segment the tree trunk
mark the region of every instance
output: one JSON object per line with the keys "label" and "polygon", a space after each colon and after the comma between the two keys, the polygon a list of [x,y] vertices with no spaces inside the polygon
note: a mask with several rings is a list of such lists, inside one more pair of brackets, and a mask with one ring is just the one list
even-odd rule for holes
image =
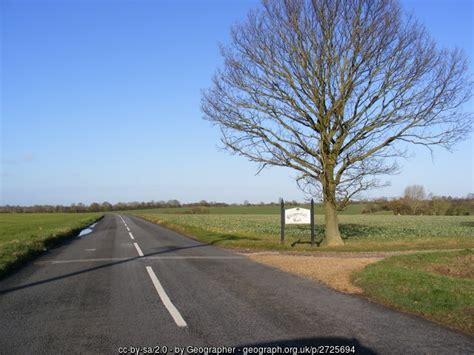
{"label": "tree trunk", "polygon": [[334,180],[334,164],[327,164],[324,178],[322,181],[324,210],[325,212],[325,236],[321,244],[324,246],[338,246],[345,245],[340,235],[338,223],[336,204],[336,184]]}
{"label": "tree trunk", "polygon": [[328,201],[324,201],[325,221],[325,237],[322,242],[322,245],[327,246],[336,246],[345,245],[340,235],[338,224],[337,211],[335,205]]}

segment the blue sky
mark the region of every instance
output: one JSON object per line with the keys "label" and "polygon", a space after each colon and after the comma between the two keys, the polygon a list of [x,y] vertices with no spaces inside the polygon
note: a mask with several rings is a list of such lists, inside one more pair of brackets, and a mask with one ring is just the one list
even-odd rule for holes
{"label": "blue sky", "polygon": [[[203,199],[232,202],[253,201],[274,201],[281,197],[301,200],[304,196],[296,187],[293,171],[280,168],[268,169],[256,176],[257,166],[241,158],[219,150],[219,131],[201,118],[200,91],[208,87],[213,73],[221,62],[217,43],[228,43],[230,25],[244,18],[248,10],[256,5],[258,1],[109,1],[105,0],[23,1],[2,0],[1,5],[2,68],[1,73],[1,187],[0,204],[57,204],[177,199],[187,202]],[[454,154],[437,149],[433,159],[427,150],[413,148],[411,160],[404,161],[402,174],[386,177],[392,186],[367,193],[367,197],[400,195],[407,184],[423,184],[428,191],[438,195],[464,196],[474,190],[473,138],[458,145]],[[471,74],[474,66],[473,25],[474,2],[469,0],[404,0],[401,4],[416,15],[427,27],[437,42],[444,47],[462,46],[469,58]],[[473,112],[474,104],[471,100],[465,108]]]}

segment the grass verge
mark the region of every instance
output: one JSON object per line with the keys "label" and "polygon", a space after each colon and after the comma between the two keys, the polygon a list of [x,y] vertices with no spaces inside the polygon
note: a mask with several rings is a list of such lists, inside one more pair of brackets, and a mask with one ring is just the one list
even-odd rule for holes
{"label": "grass verge", "polygon": [[465,332],[474,335],[474,249],[467,249],[462,251],[452,251],[414,254],[391,257],[370,265],[353,275],[353,283],[364,290],[364,294],[375,301],[395,308],[404,311],[420,315],[437,322]]}
{"label": "grass verge", "polygon": [[39,255],[47,249],[56,245],[62,241],[75,235],[82,229],[102,217],[102,213],[49,213],[10,213],[0,215],[0,279],[4,277],[30,260]]}

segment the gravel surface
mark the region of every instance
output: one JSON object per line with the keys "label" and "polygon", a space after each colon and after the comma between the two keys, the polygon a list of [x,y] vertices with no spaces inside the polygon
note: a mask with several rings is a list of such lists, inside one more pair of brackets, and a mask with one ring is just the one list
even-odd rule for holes
{"label": "gravel surface", "polygon": [[351,280],[351,276],[353,272],[361,270],[367,265],[383,259],[383,256],[376,255],[366,256],[361,255],[356,257],[347,255],[335,256],[304,256],[300,255],[253,253],[246,256],[257,262],[265,264],[279,269],[284,271],[293,273],[319,281],[337,290],[348,293],[363,293],[361,289],[352,284]]}

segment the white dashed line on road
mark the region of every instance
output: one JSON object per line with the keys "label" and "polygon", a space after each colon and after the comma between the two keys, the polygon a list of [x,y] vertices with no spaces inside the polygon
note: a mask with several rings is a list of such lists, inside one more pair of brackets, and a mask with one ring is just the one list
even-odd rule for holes
{"label": "white dashed line on road", "polygon": [[180,313],[171,301],[165,291],[153,270],[150,266],[146,266],[147,271],[161,300],[168,311],[179,328],[180,327],[187,327],[187,324],[183,318]]}
{"label": "white dashed line on road", "polygon": [[132,233],[130,232],[128,233],[131,239],[134,240],[135,239]]}
{"label": "white dashed line on road", "polygon": [[141,249],[137,243],[133,243],[139,255],[139,256],[143,257],[144,255]]}

